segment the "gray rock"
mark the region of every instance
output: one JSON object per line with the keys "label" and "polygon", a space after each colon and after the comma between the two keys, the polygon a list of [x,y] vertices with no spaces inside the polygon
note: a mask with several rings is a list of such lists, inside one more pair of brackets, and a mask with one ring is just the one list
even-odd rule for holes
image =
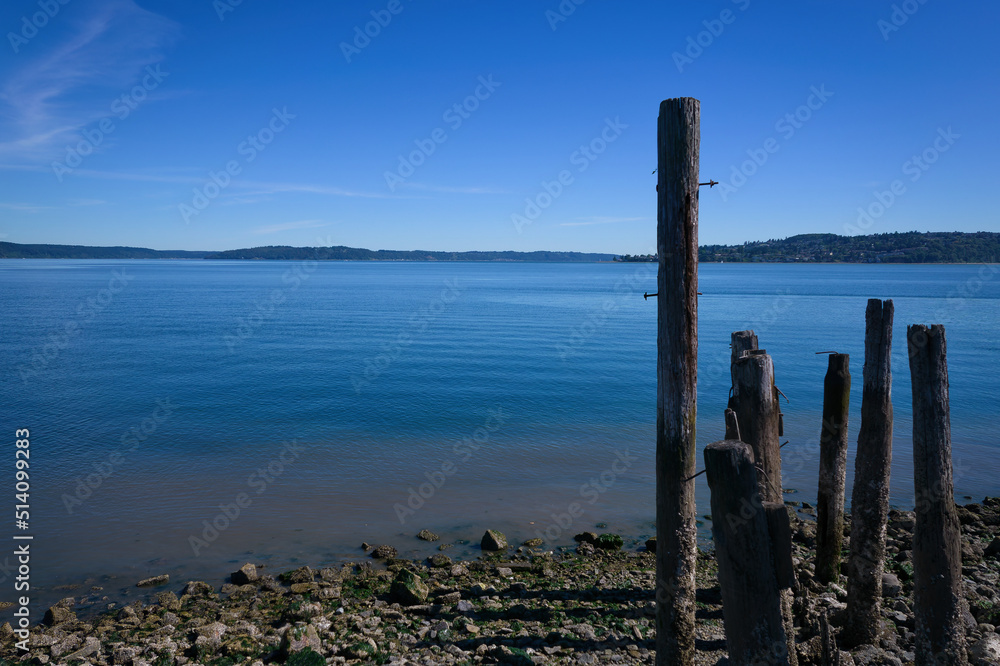
{"label": "gray rock", "polygon": [[377,650],[377,643],[370,637],[365,637],[360,641],[345,647],[343,651],[343,656],[349,659],[362,660],[369,659],[374,656]]}
{"label": "gray rock", "polygon": [[420,539],[430,542],[438,541],[440,539],[439,535],[438,535],[425,529],[419,532],[416,536]]}
{"label": "gray rock", "polygon": [[393,600],[405,606],[411,606],[426,603],[429,593],[429,589],[425,583],[413,572],[407,569],[402,569],[397,574],[391,585],[390,591],[390,595]]}
{"label": "gray rock", "polygon": [[284,582],[291,584],[308,583],[312,583],[315,577],[315,573],[309,566],[304,566],[297,569],[281,574],[280,578]]}
{"label": "gray rock", "polygon": [[988,557],[992,557],[997,558],[1000,554],[1000,537],[995,537],[989,545],[985,548],[984,554]]}
{"label": "gray rock", "polygon": [[977,666],[992,666],[996,664],[1000,664],[1000,637],[995,633],[988,633],[981,639],[972,645],[969,652],[970,660],[970,664]]}
{"label": "gray rock", "polygon": [[882,596],[888,598],[894,598],[899,596],[902,591],[902,587],[898,577],[894,574],[890,573],[883,573],[882,578]]}
{"label": "gray rock", "polygon": [[43,619],[43,623],[50,626],[53,626],[67,622],[74,621],[77,619],[75,613],[61,605],[56,605],[47,610]]}
{"label": "gray rock", "polygon": [[469,614],[474,613],[475,607],[470,601],[466,600],[459,600],[456,605],[456,612],[463,614]]}
{"label": "gray rock", "polygon": [[581,556],[586,557],[592,556],[596,551],[595,547],[592,543],[585,541],[579,543],[576,549],[576,553]]}
{"label": "gray rock", "polygon": [[542,538],[532,538],[523,542],[522,546],[530,548],[538,548],[542,546],[544,542]]}
{"label": "gray rock", "polygon": [[878,647],[870,645],[866,645],[855,651],[854,655],[854,661],[857,666],[904,666],[899,658]]}
{"label": "gray rock", "polygon": [[508,546],[507,540],[504,534],[498,531],[492,530],[487,530],[481,540],[481,550],[493,552],[506,550]]}
{"label": "gray rock", "polygon": [[206,596],[214,593],[214,588],[207,583],[200,581],[189,581],[185,587],[182,593],[183,594],[194,596]]}
{"label": "gray rock", "polygon": [[587,542],[592,544],[596,544],[598,540],[598,535],[593,532],[584,532],[574,536],[574,540],[581,543],[583,542]]}
{"label": "gray rock", "polygon": [[164,574],[151,577],[142,580],[137,583],[136,587],[153,587],[169,583],[169,575]]}
{"label": "gray rock", "polygon": [[98,652],[102,646],[99,639],[91,636],[84,639],[83,647],[71,654],[66,656],[63,661],[68,662],[75,660],[82,660]]}
{"label": "gray rock", "polygon": [[309,648],[319,653],[322,648],[320,639],[316,629],[313,625],[309,624],[304,626],[290,627],[283,633],[280,649],[284,654],[289,655],[297,653]]}
{"label": "gray rock", "polygon": [[375,547],[370,556],[375,559],[388,559],[395,558],[398,553],[396,549],[389,545],[380,545]]}
{"label": "gray rock", "polygon": [[243,585],[256,583],[259,578],[255,565],[251,563],[247,563],[231,574],[231,580],[234,585]]}

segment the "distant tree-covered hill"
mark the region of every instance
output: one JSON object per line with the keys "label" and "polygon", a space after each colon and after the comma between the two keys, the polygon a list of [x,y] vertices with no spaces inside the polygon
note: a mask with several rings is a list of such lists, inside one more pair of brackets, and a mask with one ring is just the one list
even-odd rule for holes
{"label": "distant tree-covered hill", "polygon": [[485,261],[550,262],[587,262],[612,261],[616,255],[611,254],[543,251],[527,252],[501,251],[481,251],[461,252],[372,250],[342,246],[320,247],[267,246],[247,249],[233,250],[209,254],[206,259],[262,260],[342,260],[365,261]]}
{"label": "distant tree-covered hill", "polygon": [[747,243],[740,245],[708,245],[699,247],[699,260],[704,262],[815,262],[881,263],[1000,263],[1000,233],[986,232],[967,233],[955,232],[906,232],[855,236],[841,236],[833,234],[803,234],[784,239]]}
{"label": "distant tree-covered hill", "polygon": [[199,251],[160,251],[144,248],[122,247],[100,247],[44,244],[20,244],[0,242],[0,258],[71,259],[201,259],[211,253]]}

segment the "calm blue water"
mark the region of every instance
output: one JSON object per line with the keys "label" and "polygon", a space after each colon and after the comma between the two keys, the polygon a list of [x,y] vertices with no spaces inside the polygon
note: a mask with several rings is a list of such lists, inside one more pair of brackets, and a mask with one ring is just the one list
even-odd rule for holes
{"label": "calm blue water", "polygon": [[[476,543],[486,528],[499,528],[518,541],[549,531],[550,543],[569,543],[573,534],[605,521],[610,529],[637,536],[653,532],[656,302],[640,296],[655,289],[655,264],[585,264],[26,261],[0,261],[0,424],[13,463],[14,429],[30,428],[35,583],[46,586],[117,573],[108,591],[151,573],[217,580],[239,561],[267,561],[278,567],[301,561],[316,564],[361,556],[360,542],[393,542],[405,556],[431,552],[411,536],[423,528]],[[778,385],[785,394],[784,486],[810,501],[815,493],[822,385],[828,349],[852,354],[851,469],[859,419],[866,298],[894,298],[896,308],[893,367],[896,418],[892,502],[901,507],[912,502],[909,374],[905,352],[906,323],[944,323],[948,339],[956,494],[978,498],[1000,492],[1000,444],[995,436],[1000,384],[1000,266],[708,265],[700,267],[699,443],[721,439],[729,381],[729,332],[752,327],[774,360]],[[709,513],[707,488],[701,476],[697,493],[701,513]],[[565,528],[559,525],[575,502],[584,512]]]}

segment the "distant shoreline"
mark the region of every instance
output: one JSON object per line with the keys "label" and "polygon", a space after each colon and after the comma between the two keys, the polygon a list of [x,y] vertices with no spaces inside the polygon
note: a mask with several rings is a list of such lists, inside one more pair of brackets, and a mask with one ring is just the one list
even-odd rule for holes
{"label": "distant shoreline", "polygon": [[[862,236],[839,236],[835,234],[802,234],[783,239],[744,243],[740,245],[703,245],[699,247],[699,261],[703,263],[906,264],[994,264],[1000,262],[1000,232],[908,232]],[[456,252],[421,250],[373,250],[343,246],[312,247],[268,246],[221,251],[158,250],[123,246],[108,247],[0,242],[0,258],[69,259],[174,259],[207,260],[366,261],[475,262],[616,263],[656,263],[656,256],[565,251],[470,251]]]}

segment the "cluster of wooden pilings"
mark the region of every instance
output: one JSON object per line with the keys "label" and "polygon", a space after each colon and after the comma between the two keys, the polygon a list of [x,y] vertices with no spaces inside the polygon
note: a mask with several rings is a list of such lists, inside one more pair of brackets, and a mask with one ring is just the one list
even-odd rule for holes
{"label": "cluster of wooden pilings", "polygon": [[[700,102],[679,97],[661,103],[658,130],[658,223],[657,568],[657,664],[686,665],[695,663],[695,505],[697,346],[697,277]],[[783,502],[779,435],[782,425],[772,360],[750,330],[732,334],[731,353],[732,386],[724,440],[706,445],[704,454],[730,664],[738,666],[756,664],[797,665],[791,602],[797,585],[792,565],[789,514]],[[917,666],[967,664],[963,631],[960,533],[953,493],[945,334],[942,326],[914,325],[907,329],[913,408],[913,448],[916,521],[913,541],[915,650]],[[871,299],[867,306],[861,416],[851,500],[850,552],[846,563],[847,609],[843,631],[834,636],[824,618],[825,653],[837,664],[840,648],[878,642],[882,629],[881,608],[892,442],[891,358],[893,302]],[[818,488],[816,578],[823,582],[839,582],[841,576],[851,375],[848,355],[831,353],[825,379]]]}

